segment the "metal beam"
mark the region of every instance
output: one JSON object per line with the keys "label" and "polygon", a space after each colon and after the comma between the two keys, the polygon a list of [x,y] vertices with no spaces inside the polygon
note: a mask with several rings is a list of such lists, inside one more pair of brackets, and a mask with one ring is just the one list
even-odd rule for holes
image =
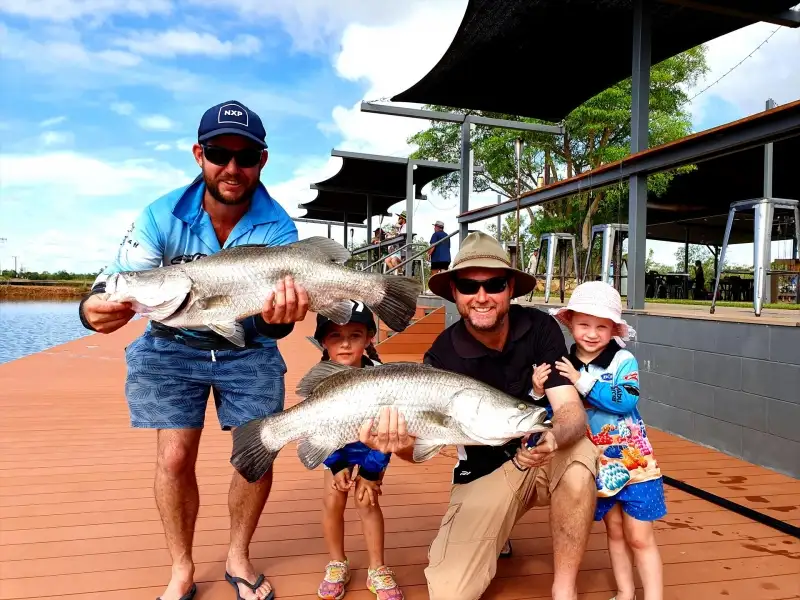
{"label": "metal beam", "polygon": [[364,153],[333,149],[331,152],[331,156],[336,157],[376,162],[383,162],[388,163],[403,164],[407,163],[408,158]]}
{"label": "metal beam", "polygon": [[[800,100],[767,111],[666,144],[640,152],[573,177],[521,195],[520,207],[524,208],[535,206],[549,201],[566,198],[576,194],[599,189],[618,183],[636,174],[652,174],[716,158],[792,137],[800,136]],[[516,209],[516,201],[510,200],[499,204],[491,205],[460,214],[457,222],[469,224],[511,212]]]}
{"label": "metal beam", "polygon": [[[471,142],[472,132],[473,127],[469,118],[462,122],[461,126],[460,155],[461,159],[459,209],[463,213],[469,211],[469,196],[473,186],[474,169],[473,164],[474,161]],[[468,235],[468,225],[461,222],[459,230],[459,238],[462,242]]]}
{"label": "metal beam", "polygon": [[398,201],[403,199],[405,195],[397,195],[384,191],[372,189],[349,187],[351,186],[342,186],[319,184],[310,184],[310,189],[322,192],[337,193],[357,195],[371,195],[389,198],[397,198]]}
{"label": "metal beam", "polygon": [[[296,222],[315,224],[325,225],[332,226],[343,226],[343,222],[339,221],[333,221],[300,217],[295,217],[291,219]],[[368,226],[365,224],[353,223],[348,223],[349,227],[361,228],[365,228]]]}
{"label": "metal beam", "polygon": [[699,0],[657,0],[663,3],[680,6],[696,10],[741,18],[753,22],[766,22],[788,27],[792,28],[796,28],[800,27],[800,11],[792,10],[784,10],[771,14],[741,10],[734,7],[726,6]]}
{"label": "metal beam", "polygon": [[[634,0],[633,9],[632,90],[631,137],[631,153],[641,152],[649,148],[649,102],[650,90],[652,7],[651,0]],[[647,174],[635,173],[629,179],[629,216],[627,309],[644,309],[645,295],[646,235],[647,209]],[[619,273],[620,267],[618,263],[615,273]]]}
{"label": "metal beam", "polygon": [[523,131],[532,131],[560,135],[564,133],[564,126],[545,125],[504,119],[500,119],[450,112],[444,112],[410,108],[381,105],[365,102],[361,102],[361,112],[369,112],[387,115],[424,119],[434,121],[443,121],[463,124],[468,115],[474,124]]}

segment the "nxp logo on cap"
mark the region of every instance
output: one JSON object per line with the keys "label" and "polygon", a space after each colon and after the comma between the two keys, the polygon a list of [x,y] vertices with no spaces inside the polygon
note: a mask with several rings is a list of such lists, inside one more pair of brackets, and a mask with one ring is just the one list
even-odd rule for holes
{"label": "nxp logo on cap", "polygon": [[225,134],[234,135],[240,135],[258,143],[261,147],[266,148],[266,131],[259,116],[240,102],[234,101],[228,101],[212,107],[207,110],[202,117],[198,129],[198,143],[204,142],[214,137]]}

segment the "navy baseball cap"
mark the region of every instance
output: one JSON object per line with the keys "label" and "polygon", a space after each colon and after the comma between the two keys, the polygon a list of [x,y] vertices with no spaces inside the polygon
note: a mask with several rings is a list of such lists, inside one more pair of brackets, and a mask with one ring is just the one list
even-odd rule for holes
{"label": "navy baseball cap", "polygon": [[[350,300],[354,305],[352,310],[351,317],[348,323],[362,323],[366,325],[368,331],[368,335],[374,336],[377,330],[376,324],[373,314],[369,308],[362,303]],[[333,322],[322,314],[317,314],[316,327],[314,337],[320,344],[327,333],[327,326]]]}
{"label": "navy baseball cap", "polygon": [[216,136],[225,134],[240,135],[258,143],[261,147],[266,148],[266,131],[259,116],[240,102],[234,101],[228,101],[212,107],[205,112],[201,119],[198,129],[198,143],[204,142]]}

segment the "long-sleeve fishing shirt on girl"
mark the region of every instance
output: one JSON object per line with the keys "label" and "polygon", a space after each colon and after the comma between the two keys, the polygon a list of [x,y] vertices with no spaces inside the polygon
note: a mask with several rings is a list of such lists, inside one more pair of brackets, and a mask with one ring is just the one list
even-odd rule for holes
{"label": "long-sleeve fishing shirt on girl", "polygon": [[661,473],[648,438],[645,425],[638,411],[639,391],[638,363],[632,353],[622,349],[613,338],[604,351],[587,365],[577,358],[575,344],[571,347],[569,359],[580,375],[575,386],[585,402],[589,421],[587,435],[601,451],[596,481],[599,497],[609,497],[615,495],[627,485],[661,478]]}

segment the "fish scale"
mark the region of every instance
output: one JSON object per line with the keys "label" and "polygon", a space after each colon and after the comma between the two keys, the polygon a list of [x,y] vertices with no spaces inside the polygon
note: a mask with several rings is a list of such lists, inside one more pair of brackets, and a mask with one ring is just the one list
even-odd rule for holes
{"label": "fish scale", "polygon": [[378,418],[382,406],[396,407],[405,418],[409,435],[415,437],[414,460],[421,462],[435,456],[444,445],[501,445],[512,439],[551,428],[545,409],[522,401],[470,377],[417,363],[390,363],[369,368],[355,368],[324,360],[312,368],[298,384],[297,393],[306,399],[289,409],[245,424],[234,431],[231,463],[247,481],[257,481],[266,474],[279,451],[289,442],[298,441],[298,456],[307,468],[316,468],[334,451],[358,440],[360,428],[365,421]]}

